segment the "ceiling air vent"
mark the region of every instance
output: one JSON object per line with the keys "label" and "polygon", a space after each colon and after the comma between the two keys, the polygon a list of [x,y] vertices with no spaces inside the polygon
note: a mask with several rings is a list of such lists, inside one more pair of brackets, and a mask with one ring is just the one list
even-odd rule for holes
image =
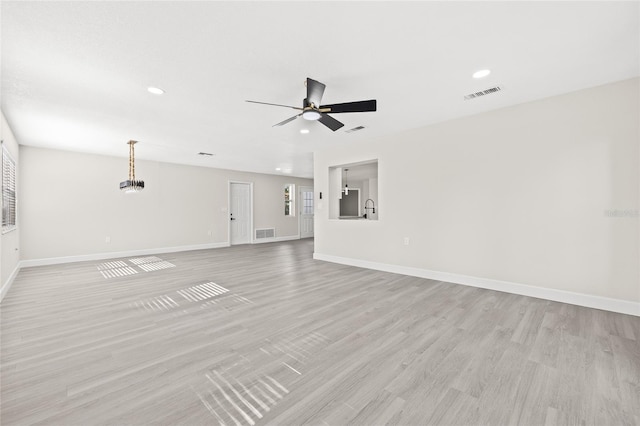
{"label": "ceiling air vent", "polygon": [[466,95],[464,97],[465,100],[470,100],[479,97],[488,95],[502,90],[500,86],[496,86],[491,88],[490,88],[477,92]]}
{"label": "ceiling air vent", "polygon": [[212,156],[215,154],[211,153],[203,152],[199,152],[198,155],[203,156]]}
{"label": "ceiling air vent", "polygon": [[359,131],[365,128],[363,127],[365,126],[359,126],[355,127],[351,129],[344,131],[348,133]]}

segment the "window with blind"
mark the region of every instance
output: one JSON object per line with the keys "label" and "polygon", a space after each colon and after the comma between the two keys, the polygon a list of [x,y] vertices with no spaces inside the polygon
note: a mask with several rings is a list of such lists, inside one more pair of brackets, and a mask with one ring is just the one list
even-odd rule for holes
{"label": "window with blind", "polygon": [[3,145],[2,148],[2,233],[8,232],[16,228],[16,167],[13,159]]}
{"label": "window with blind", "polygon": [[284,190],[284,216],[295,216],[295,184],[286,184]]}

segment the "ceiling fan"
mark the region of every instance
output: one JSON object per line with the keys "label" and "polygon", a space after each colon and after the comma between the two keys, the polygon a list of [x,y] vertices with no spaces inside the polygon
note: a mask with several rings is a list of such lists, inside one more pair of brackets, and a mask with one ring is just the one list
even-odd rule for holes
{"label": "ceiling fan", "polygon": [[291,108],[302,112],[273,126],[281,126],[290,122],[301,116],[307,120],[316,120],[332,130],[334,132],[345,125],[327,114],[355,112],[369,112],[376,111],[376,100],[371,100],[359,101],[335,104],[322,105],[320,104],[326,85],[310,78],[306,78],[306,83],[307,95],[303,102],[303,106],[299,107],[247,100],[246,102]]}

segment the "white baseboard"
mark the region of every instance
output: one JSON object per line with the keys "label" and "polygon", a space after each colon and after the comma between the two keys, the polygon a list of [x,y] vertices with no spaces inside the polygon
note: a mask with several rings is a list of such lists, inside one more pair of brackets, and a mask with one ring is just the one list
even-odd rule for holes
{"label": "white baseboard", "polygon": [[319,260],[364,268],[441,281],[504,292],[593,308],[636,316],[640,316],[640,303],[554,289],[533,286],[497,280],[429,270],[418,268],[387,264],[357,259],[314,253],[313,258]]}
{"label": "white baseboard", "polygon": [[1,288],[0,289],[0,302],[1,302],[13,283],[13,282],[21,268],[22,267],[21,262],[18,262],[16,266],[10,275],[5,283],[3,283]]}
{"label": "white baseboard", "polygon": [[117,252],[99,253],[84,255],[69,256],[61,257],[38,259],[25,260],[21,261],[21,267],[31,267],[67,263],[107,259],[145,255],[151,255],[176,252],[198,250],[217,248],[230,247],[228,242],[212,243],[194,245],[158,248],[133,250]]}
{"label": "white baseboard", "polygon": [[269,243],[274,242],[288,241],[301,239],[299,235],[295,235],[291,236],[287,236],[268,238],[260,239],[258,240],[254,239],[253,244]]}

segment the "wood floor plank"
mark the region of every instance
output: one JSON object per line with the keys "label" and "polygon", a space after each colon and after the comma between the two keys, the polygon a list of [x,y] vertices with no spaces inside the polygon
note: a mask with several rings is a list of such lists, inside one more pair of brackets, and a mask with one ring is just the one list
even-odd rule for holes
{"label": "wood floor plank", "polygon": [[476,398],[452,388],[449,388],[442,399],[434,409],[433,414],[426,423],[436,425],[465,424],[472,424],[478,417],[480,407]]}
{"label": "wood floor plank", "polygon": [[334,425],[497,424],[583,424],[606,425],[637,424],[640,415],[640,318],[504,293],[312,260],[313,240],[264,244],[38,267],[22,269],[0,307],[0,424],[5,425],[93,425],[204,424],[244,426],[294,424]]}

